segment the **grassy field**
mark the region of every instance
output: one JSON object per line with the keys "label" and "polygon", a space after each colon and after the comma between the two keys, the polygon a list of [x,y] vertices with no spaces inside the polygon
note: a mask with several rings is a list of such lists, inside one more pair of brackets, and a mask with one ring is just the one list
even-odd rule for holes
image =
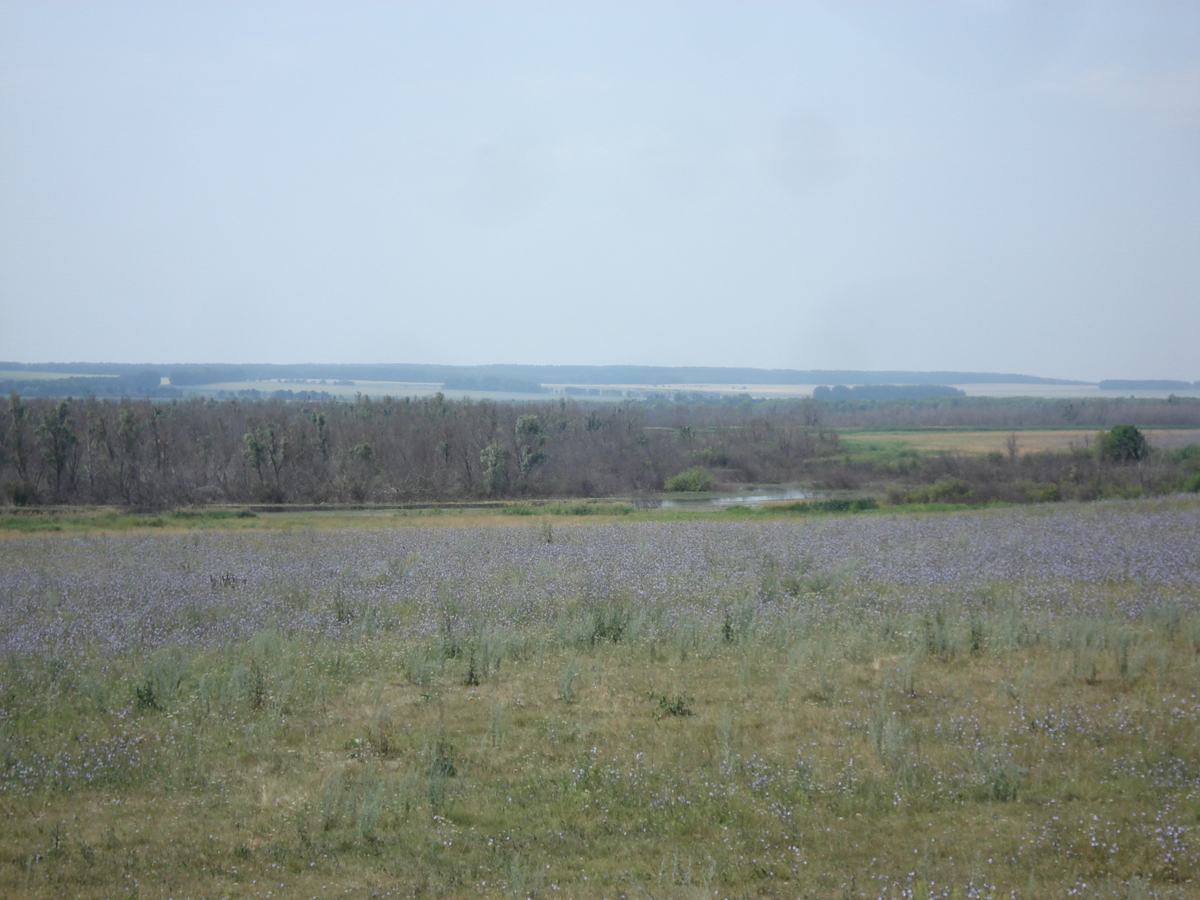
{"label": "grassy field", "polygon": [[14,532],[0,544],[0,743],[0,895],[8,897],[921,897],[1196,897],[1200,864],[1200,504],[1194,497],[948,513],[664,518],[497,515],[493,513],[215,518],[133,527],[98,521],[56,533]]}
{"label": "grassy field", "polygon": [[[1093,429],[1047,430],[1040,429],[998,430],[922,429],[910,431],[846,431],[840,437],[850,456],[859,457],[871,454],[892,455],[909,452],[1007,453],[1010,436],[1015,434],[1018,453],[1066,450],[1089,447],[1097,432]],[[1200,429],[1145,429],[1144,434],[1153,447],[1169,450],[1200,442]]]}
{"label": "grassy field", "polygon": [[[109,534],[136,531],[171,533],[203,531],[295,531],[373,529],[384,527],[463,528],[512,527],[514,518],[535,518],[540,529],[576,525],[583,518],[592,523],[625,522],[672,522],[702,520],[791,519],[834,512],[878,512],[878,508],[872,500],[777,501],[755,506],[640,508],[626,502],[589,500],[563,501],[538,501],[482,503],[452,507],[315,509],[278,507],[266,512],[243,508],[134,512],[118,508],[96,507],[30,508],[0,513],[0,538],[39,533]],[[913,505],[889,508],[889,514],[932,511],[936,507]],[[935,509],[966,508],[943,505]]]}
{"label": "grassy field", "polygon": [[[15,380],[22,381],[27,380],[32,381],[55,380],[82,376],[72,373],[66,373],[28,370],[0,370],[0,380]],[[105,375],[82,377],[99,377],[108,378],[117,376]]]}

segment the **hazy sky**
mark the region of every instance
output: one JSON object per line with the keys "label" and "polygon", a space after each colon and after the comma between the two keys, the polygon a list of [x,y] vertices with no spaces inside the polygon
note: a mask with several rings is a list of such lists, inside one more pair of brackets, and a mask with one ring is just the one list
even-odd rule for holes
{"label": "hazy sky", "polygon": [[844,2],[238,3],[2,2],[0,6],[0,358],[20,361],[564,363],[1011,371],[1054,376],[1200,379],[1200,2]]}

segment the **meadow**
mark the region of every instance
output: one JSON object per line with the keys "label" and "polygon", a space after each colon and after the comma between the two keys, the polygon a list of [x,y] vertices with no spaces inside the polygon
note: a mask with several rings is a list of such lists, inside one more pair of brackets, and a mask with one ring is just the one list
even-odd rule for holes
{"label": "meadow", "polygon": [[0,895],[8,897],[868,897],[1196,897],[1200,863],[1200,501],[1178,496],[920,514],[878,510],[855,515],[589,519],[528,515],[454,516],[357,518],[353,527],[322,527],[312,518],[273,528],[269,517],[212,519],[203,527],[76,527],[59,532],[7,532],[0,540],[0,810]]}
{"label": "meadow", "polygon": [[[840,437],[846,453],[853,457],[874,453],[894,456],[904,452],[943,452],[973,454],[1006,453],[1012,448],[1019,454],[1089,448],[1097,437],[1094,429],[1022,429],[1018,430],[947,428],[943,429],[897,430],[860,430],[843,432]],[[1189,444],[1200,443],[1200,429],[1145,429],[1145,436],[1154,447],[1164,450],[1176,450]]]}

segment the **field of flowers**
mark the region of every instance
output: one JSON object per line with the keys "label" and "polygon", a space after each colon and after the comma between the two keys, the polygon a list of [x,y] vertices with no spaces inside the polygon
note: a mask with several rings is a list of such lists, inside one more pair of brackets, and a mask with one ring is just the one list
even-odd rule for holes
{"label": "field of flowers", "polygon": [[0,540],[0,894],[7,896],[311,897],[315,896],[814,897],[1193,897],[1200,885],[1200,502],[1171,498],[941,514],[575,524],[544,517],[501,527],[328,529],[18,535]]}

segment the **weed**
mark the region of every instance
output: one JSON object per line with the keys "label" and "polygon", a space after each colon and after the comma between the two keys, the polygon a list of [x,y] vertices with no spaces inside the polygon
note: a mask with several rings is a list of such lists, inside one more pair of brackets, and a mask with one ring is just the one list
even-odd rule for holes
{"label": "weed", "polygon": [[399,738],[402,730],[394,717],[392,708],[387,705],[382,705],[375,710],[371,717],[368,735],[370,742],[381,756],[387,757],[399,751]]}
{"label": "weed", "polygon": [[450,800],[448,781],[459,773],[455,759],[454,748],[446,739],[444,733],[439,731],[432,740],[428,753],[428,772],[427,795],[430,808],[435,814],[445,810]]}
{"label": "weed", "polygon": [[573,658],[568,658],[559,677],[558,692],[558,698],[565,703],[569,703],[575,701],[575,692],[574,687],[577,674],[577,661]]}
{"label": "weed", "polygon": [[981,751],[976,757],[976,765],[982,777],[982,793],[984,799],[1001,802],[1016,801],[1019,790],[1027,774],[1026,770],[1015,763],[1011,757],[998,754],[994,752]]}
{"label": "weed", "polygon": [[694,698],[689,694],[683,693],[669,694],[653,691],[648,691],[647,698],[657,705],[654,714],[656,718],[671,717],[690,717],[695,715],[693,708]]}
{"label": "weed", "polygon": [[189,674],[190,668],[189,663],[178,646],[157,651],[144,669],[140,682],[134,686],[135,701],[138,708],[146,710],[165,711],[172,705],[181,686]]}
{"label": "weed", "polygon": [[945,662],[952,660],[958,655],[959,645],[953,626],[945,609],[938,608],[933,614],[926,617],[923,624],[924,629],[926,654]]}
{"label": "weed", "polygon": [[505,705],[501,700],[496,700],[491,703],[489,711],[489,741],[492,748],[500,748],[504,742],[504,733]]}
{"label": "weed", "polygon": [[468,667],[466,675],[464,677],[464,683],[469,686],[478,686],[481,682],[483,676],[478,659],[477,651],[473,648],[469,654]]}

